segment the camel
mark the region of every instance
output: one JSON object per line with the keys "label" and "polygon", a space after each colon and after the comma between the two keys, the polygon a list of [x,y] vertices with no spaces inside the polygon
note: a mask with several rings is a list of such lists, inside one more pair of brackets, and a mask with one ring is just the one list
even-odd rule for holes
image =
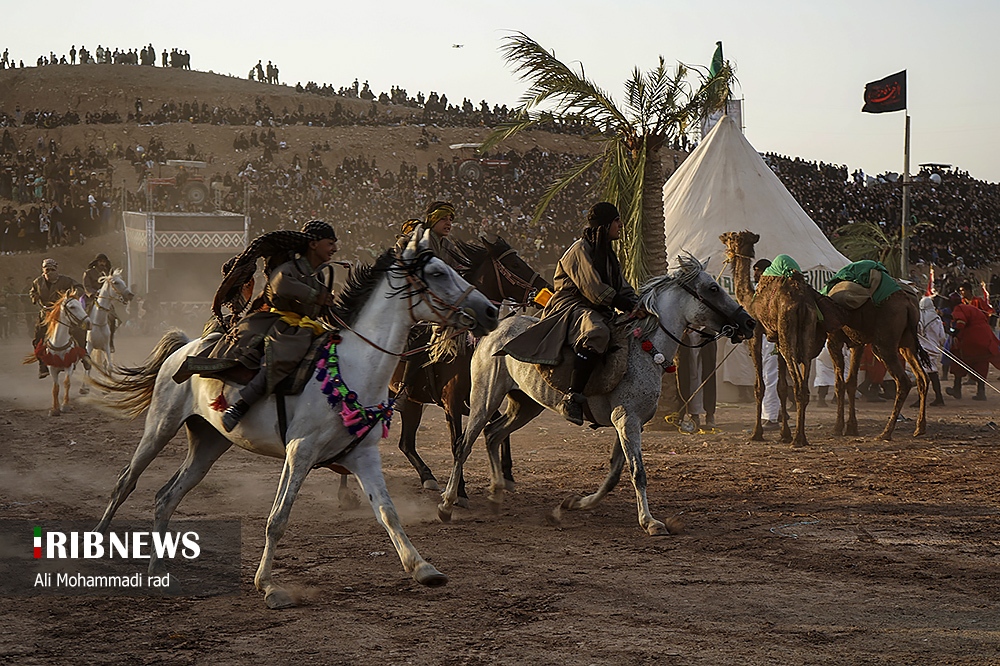
{"label": "camel", "polygon": [[[719,237],[727,249],[727,258],[731,262],[737,300],[760,324],[749,342],[756,372],[755,393],[757,406],[756,421],[751,440],[764,441],[761,411],[765,389],[764,385],[761,352],[761,334],[775,342],[779,353],[778,392],[781,405],[781,441],[802,447],[808,444],[805,432],[805,413],[809,398],[809,377],[811,362],[820,353],[827,338],[826,330],[820,322],[816,301],[818,295],[801,274],[791,278],[766,276],[761,279],[756,292],[751,285],[750,276],[755,244],[761,239],[758,234],[746,230],[741,232],[727,232]],[[786,371],[791,375],[796,403],[797,415],[795,437],[791,435],[785,403],[787,395]]]}
{"label": "camel", "polygon": [[[855,405],[857,377],[864,345],[871,344],[875,355],[882,360],[896,384],[896,393],[892,412],[879,438],[887,441],[891,440],[898,416],[912,385],[899,355],[907,361],[916,379],[919,397],[919,414],[915,425],[914,436],[925,434],[928,378],[921,361],[929,363],[926,352],[918,342],[919,297],[905,288],[892,294],[877,307],[870,298],[860,307],[854,310],[843,310],[844,326],[830,334],[828,344],[836,375],[837,417],[834,434],[856,436],[858,432]],[[845,344],[851,348],[851,361],[848,376],[844,379],[845,360],[843,350]],[[844,414],[845,392],[849,406],[849,417],[845,425]]]}

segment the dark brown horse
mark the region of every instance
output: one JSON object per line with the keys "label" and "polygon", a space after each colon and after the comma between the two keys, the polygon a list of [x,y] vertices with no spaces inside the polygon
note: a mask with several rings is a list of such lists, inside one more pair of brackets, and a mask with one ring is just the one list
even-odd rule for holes
{"label": "dark brown horse", "polygon": [[[462,433],[463,416],[468,415],[468,400],[471,386],[470,363],[473,350],[469,344],[460,344],[456,356],[451,360],[431,363],[427,353],[418,354],[407,361],[407,369],[403,378],[405,398],[400,400],[396,408],[401,420],[401,432],[398,446],[419,474],[424,489],[439,490],[439,485],[432,472],[416,451],[416,433],[421,421],[424,404],[437,404],[445,410],[453,447]],[[493,240],[481,238],[481,243],[457,243],[463,262],[468,261],[470,268],[462,276],[498,306],[504,301],[513,301],[516,307],[534,306],[534,295],[543,287],[552,288],[537,272],[529,266],[506,241],[498,236]],[[430,330],[421,326],[411,333],[410,348],[426,346],[430,339]],[[512,485],[509,438],[503,445],[504,478]],[[460,482],[459,497],[466,498],[464,479]]]}

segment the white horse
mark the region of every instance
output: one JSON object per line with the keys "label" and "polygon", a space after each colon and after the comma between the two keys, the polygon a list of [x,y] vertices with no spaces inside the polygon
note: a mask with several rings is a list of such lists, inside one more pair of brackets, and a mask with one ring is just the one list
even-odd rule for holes
{"label": "white horse", "polygon": [[[69,397],[72,374],[78,361],[86,355],[86,350],[78,345],[70,333],[72,328],[90,326],[90,320],[81,299],[72,296],[70,292],[65,292],[56,302],[45,317],[46,334],[33,353],[24,359],[25,365],[41,360],[48,366],[53,385],[52,392],[53,401],[50,416],[57,416],[70,409]],[[59,401],[59,378],[65,371],[64,386],[64,397],[61,409]]]}
{"label": "white horse", "polygon": [[[274,396],[257,403],[230,434],[223,434],[221,414],[210,405],[222,389],[229,403],[236,399],[239,387],[196,376],[178,385],[172,378],[185,359],[213,342],[212,338],[188,342],[183,333],[167,333],[142,368],[120,368],[121,379],[96,381],[102,387],[127,394],[118,407],[133,414],[149,407],[143,436],[129,464],[123,469],[97,530],[106,530],[118,508],[135,487],[138,477],[183,425],[188,429],[189,455],[171,480],[155,495],[154,530],[165,531],[170,517],[184,495],[203,478],[215,461],[234,444],[257,454],[283,459],[284,463],[273,506],[267,522],[265,547],[254,581],[271,609],[295,605],[295,599],[273,581],[271,569],[276,546],[284,532],[295,497],[310,470],[319,465],[355,474],[379,521],[387,531],[405,569],[419,583],[432,586],[447,583],[447,577],[422,558],[405,534],[383,479],[378,445],[386,418],[356,436],[345,425],[353,416],[341,412],[348,399],[332,410],[328,391],[333,383],[319,380],[333,375],[333,361],[317,372],[317,381],[309,381],[300,395],[287,397],[287,445],[283,443],[278,429]],[[335,345],[343,385],[353,391],[361,405],[378,405],[377,415],[392,417],[387,387],[414,321],[426,321],[486,333],[497,325],[497,308],[442,261],[431,254],[428,235],[419,227],[399,257],[387,251],[373,265],[356,270],[334,308],[343,340]],[[150,570],[158,564],[151,559]]]}
{"label": "white horse", "polygon": [[[652,279],[640,291],[641,304],[651,315],[643,320],[632,322],[627,370],[618,385],[607,394],[587,396],[595,424],[615,427],[618,436],[612,452],[612,469],[599,491],[585,498],[573,497],[562,503],[561,509],[593,509],[616,484],[621,473],[623,457],[628,459],[636,498],[640,526],[650,535],[664,535],[671,530],[651,515],[646,495],[646,477],[641,454],[641,426],[654,416],[661,389],[662,372],[670,365],[686,328],[700,327],[711,333],[706,341],[725,335],[737,342],[750,336],[756,323],[716,282],[692,256],[678,257],[680,268],[668,275]],[[509,435],[532,420],[546,408],[555,412],[564,395],[545,382],[533,364],[521,362],[507,355],[496,356],[503,346],[538,320],[534,317],[522,316],[507,319],[477,346],[472,361],[471,411],[466,431],[457,446],[453,470],[437,511],[440,519],[449,522],[464,464],[479,434],[485,429],[491,471],[490,500],[499,510],[505,488],[500,457],[500,443]],[[506,413],[492,422],[488,421],[507,397]]]}
{"label": "white horse", "polygon": [[[108,374],[112,365],[111,338],[111,328],[110,321],[112,314],[112,304],[115,299],[126,305],[134,296],[121,276],[122,269],[118,268],[110,274],[99,277],[101,287],[90,309],[91,326],[87,336],[87,352],[91,359],[92,363],[97,364],[99,368],[104,374]],[[89,368],[87,372],[89,378]]]}

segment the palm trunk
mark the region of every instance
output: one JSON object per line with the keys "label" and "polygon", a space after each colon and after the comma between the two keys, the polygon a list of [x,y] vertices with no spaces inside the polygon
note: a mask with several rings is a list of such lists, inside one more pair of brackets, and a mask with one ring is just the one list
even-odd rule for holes
{"label": "palm trunk", "polygon": [[641,250],[642,254],[641,271],[636,271],[639,284],[650,277],[666,274],[668,266],[664,224],[663,195],[664,177],[658,149],[650,149],[647,156],[643,181],[642,208],[642,228],[641,233],[643,246]]}

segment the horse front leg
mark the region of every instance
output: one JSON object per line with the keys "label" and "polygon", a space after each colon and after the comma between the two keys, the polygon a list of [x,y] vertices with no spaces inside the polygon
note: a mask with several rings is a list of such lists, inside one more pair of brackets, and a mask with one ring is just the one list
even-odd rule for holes
{"label": "horse front leg", "polygon": [[275,499],[267,521],[265,544],[260,563],[255,576],[255,585],[258,590],[264,593],[266,605],[273,610],[295,606],[298,602],[289,592],[274,583],[272,579],[272,567],[275,550],[286,529],[292,506],[303,482],[316,461],[313,456],[307,456],[300,453],[303,443],[301,439],[289,443]]}
{"label": "horse front leg", "polygon": [[597,506],[611,490],[615,488],[620,480],[621,474],[624,468],[625,458],[620,435],[616,434],[616,438],[611,448],[611,454],[608,474],[597,491],[584,497],[575,494],[568,497],[546,517],[548,524],[557,525],[562,525],[562,511],[590,510]]}
{"label": "horse front leg", "polygon": [[420,478],[422,488],[429,490],[439,490],[439,485],[428,465],[424,462],[417,452],[416,447],[416,434],[422,419],[423,404],[408,400],[404,400],[399,409],[399,413],[401,421],[400,435],[398,447],[417,472]]}
{"label": "horse front leg", "polygon": [[387,532],[396,550],[405,571],[411,575],[415,581],[423,585],[434,587],[448,583],[448,577],[439,571],[422,557],[406,535],[387,489],[384,478],[376,439],[373,444],[363,444],[342,462],[356,475],[371,504],[375,517]]}
{"label": "horse front leg", "polygon": [[61,415],[59,396],[60,385],[59,382],[59,370],[53,367],[49,369],[53,380],[52,394],[52,406],[50,412],[50,416],[57,416]]}
{"label": "horse front leg", "polygon": [[641,423],[633,417],[629,417],[624,407],[619,405],[612,410],[611,419],[618,433],[624,455],[629,467],[636,498],[639,524],[650,536],[665,536],[671,532],[664,523],[653,518],[649,509],[647,494],[647,479],[641,452]]}

